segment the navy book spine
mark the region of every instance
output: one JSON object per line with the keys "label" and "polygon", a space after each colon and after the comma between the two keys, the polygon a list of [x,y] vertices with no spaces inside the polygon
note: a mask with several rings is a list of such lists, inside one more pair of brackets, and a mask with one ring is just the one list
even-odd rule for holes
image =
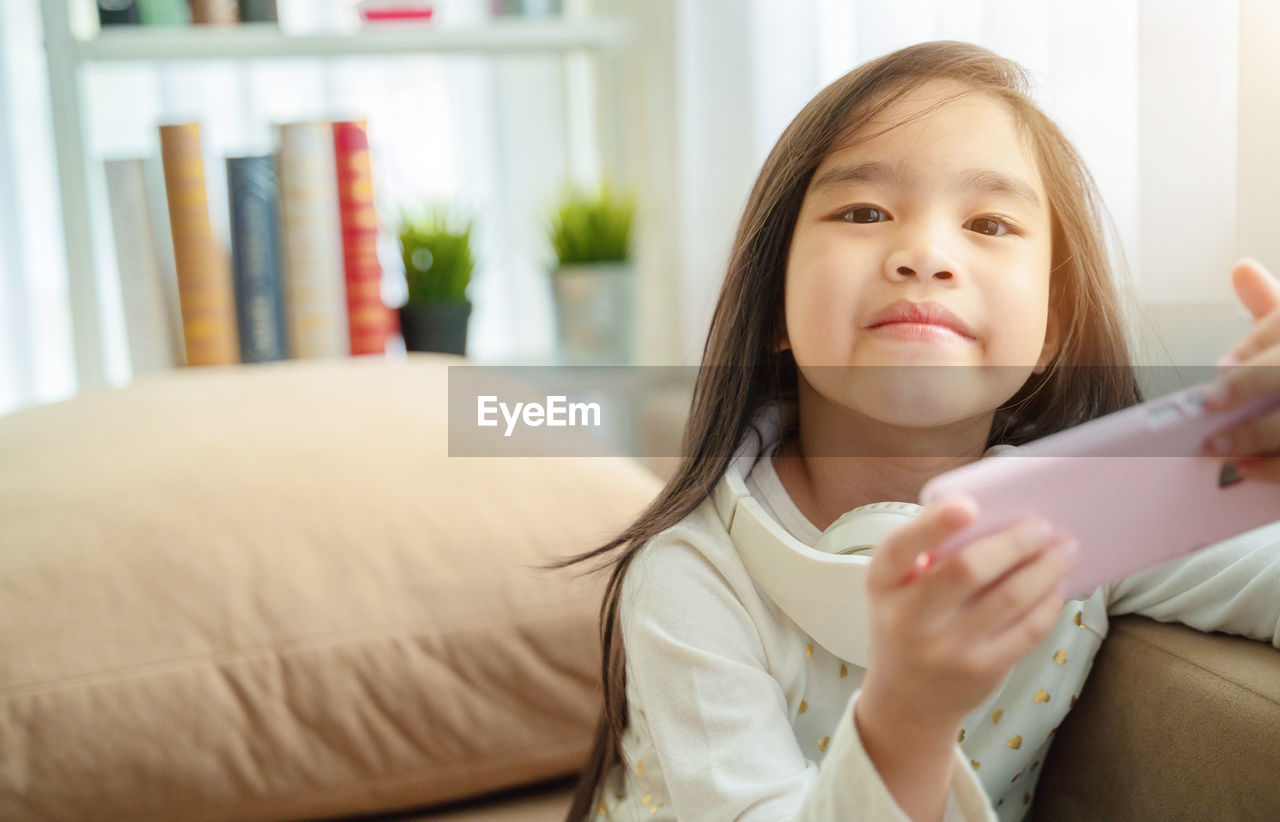
{"label": "navy book spine", "polygon": [[278,224],[278,186],[273,155],[230,157],[226,160],[231,232],[233,273],[237,319],[242,349],[242,360],[247,363],[275,361],[288,358]]}

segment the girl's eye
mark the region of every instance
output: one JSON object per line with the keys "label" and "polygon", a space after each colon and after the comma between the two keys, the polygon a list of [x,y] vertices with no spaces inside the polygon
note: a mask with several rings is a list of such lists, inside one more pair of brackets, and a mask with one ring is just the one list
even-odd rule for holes
{"label": "girl's eye", "polygon": [[860,223],[869,223],[882,221],[876,216],[883,218],[884,212],[877,208],[866,206],[859,206],[847,210],[841,214],[841,219],[847,222]]}
{"label": "girl's eye", "polygon": [[[987,236],[1002,236],[1008,233],[1013,233],[1008,223],[993,217],[977,217],[972,223],[975,227],[976,231]],[[1001,227],[1005,228],[1004,232],[1000,232]]]}
{"label": "girl's eye", "polygon": [[[859,206],[845,210],[840,215],[840,219],[845,222],[866,224],[884,221],[888,218],[884,211],[876,207],[868,206]],[[973,219],[972,224],[975,231],[986,236],[1003,236],[1016,233],[1010,224],[1003,220],[992,216],[985,216]]]}

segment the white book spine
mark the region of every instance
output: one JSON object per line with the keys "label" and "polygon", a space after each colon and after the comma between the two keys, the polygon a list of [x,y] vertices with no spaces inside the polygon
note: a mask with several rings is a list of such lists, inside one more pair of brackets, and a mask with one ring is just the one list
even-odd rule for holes
{"label": "white book spine", "polygon": [[173,349],[179,366],[186,366],[185,341],[174,250],[161,154],[157,153],[147,158],[143,163],[152,238],[164,296],[168,310]]}
{"label": "white book spine", "polygon": [[279,181],[279,213],[285,301],[290,351],[295,358],[348,356],[350,349],[345,278],[333,136],[330,122],[282,124],[278,128],[277,170]]}
{"label": "white book spine", "polygon": [[141,159],[105,160],[105,173],[119,276],[131,369],[135,377],[180,366],[182,362],[159,261],[148,200],[145,161]]}

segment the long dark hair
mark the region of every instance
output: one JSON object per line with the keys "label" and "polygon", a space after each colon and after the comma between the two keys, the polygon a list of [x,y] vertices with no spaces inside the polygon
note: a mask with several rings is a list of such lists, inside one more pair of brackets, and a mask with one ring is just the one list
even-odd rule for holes
{"label": "long dark hair", "polygon": [[623,758],[620,741],[628,723],[624,650],[617,616],[623,576],[639,550],[656,535],[681,521],[706,499],[727,468],[733,453],[763,403],[794,395],[797,377],[791,351],[775,351],[783,326],[784,275],[792,232],[812,175],[838,140],[856,136],[860,126],[906,93],[933,79],[950,79],[1007,103],[1034,153],[1051,204],[1052,244],[1049,305],[1059,318],[1064,335],[1055,359],[997,410],[987,444],[1027,442],[1142,401],[1124,331],[1127,318],[1108,256],[1105,227],[1115,233],[1088,170],[1064,134],[1032,101],[1027,73],[1020,65],[974,44],[943,40],[910,46],[866,63],[833,82],[810,101],[785,130],[765,162],[744,209],[710,327],[684,433],[680,466],[652,503],[618,536],[596,549],[543,566],[549,571],[598,559],[586,574],[611,570],[600,612],[603,706],[589,758],[565,822],[582,822],[594,811],[611,768]]}

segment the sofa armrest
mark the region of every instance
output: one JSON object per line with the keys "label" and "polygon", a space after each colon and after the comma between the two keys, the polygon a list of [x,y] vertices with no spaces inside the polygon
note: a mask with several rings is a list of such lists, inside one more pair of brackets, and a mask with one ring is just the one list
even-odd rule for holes
{"label": "sofa armrest", "polygon": [[1129,820],[1280,819],[1280,651],[1265,643],[1220,633],[1204,633],[1180,624],[1167,624],[1132,615],[1114,619],[1077,704],[1058,730],[1040,781],[1031,817],[1035,822]]}

